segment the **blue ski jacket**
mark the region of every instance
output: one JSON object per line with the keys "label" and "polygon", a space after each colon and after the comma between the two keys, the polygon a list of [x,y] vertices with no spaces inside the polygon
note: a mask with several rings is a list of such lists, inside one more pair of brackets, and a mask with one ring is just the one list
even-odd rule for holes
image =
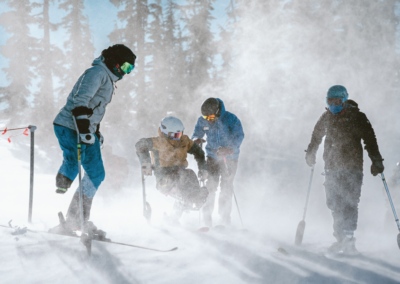
{"label": "blue ski jacket", "polygon": [[236,115],[225,110],[225,106],[221,99],[217,98],[221,103],[221,116],[215,123],[211,123],[202,117],[199,117],[192,136],[191,139],[194,140],[198,138],[203,138],[205,134],[207,143],[206,148],[206,152],[207,156],[215,159],[222,160],[222,158],[217,157],[216,153],[219,147],[231,147],[234,151],[232,155],[226,157],[226,159],[239,159],[240,147],[244,138],[244,134],[241,122]]}

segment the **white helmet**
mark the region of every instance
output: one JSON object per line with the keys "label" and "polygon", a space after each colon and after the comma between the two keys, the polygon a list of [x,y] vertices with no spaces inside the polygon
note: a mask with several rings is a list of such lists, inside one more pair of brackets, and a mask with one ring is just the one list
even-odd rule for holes
{"label": "white helmet", "polygon": [[183,123],[179,119],[175,117],[170,116],[162,119],[160,123],[160,128],[162,133],[169,139],[176,140],[180,140],[183,134],[184,128],[185,130]]}

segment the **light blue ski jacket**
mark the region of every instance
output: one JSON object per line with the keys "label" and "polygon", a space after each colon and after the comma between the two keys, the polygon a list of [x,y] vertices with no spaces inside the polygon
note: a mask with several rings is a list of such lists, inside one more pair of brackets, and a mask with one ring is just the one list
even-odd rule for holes
{"label": "light blue ski jacket", "polygon": [[120,79],[108,69],[104,62],[104,58],[101,56],[93,60],[92,67],[86,70],[79,78],[68,97],[65,106],[60,110],[53,123],[65,127],[75,130],[75,126],[73,121],[71,112],[74,108],[82,106],[93,109],[93,115],[89,118],[90,122],[90,126],[89,129],[91,133],[95,132],[105,113],[107,105],[111,102],[114,91],[114,83]]}

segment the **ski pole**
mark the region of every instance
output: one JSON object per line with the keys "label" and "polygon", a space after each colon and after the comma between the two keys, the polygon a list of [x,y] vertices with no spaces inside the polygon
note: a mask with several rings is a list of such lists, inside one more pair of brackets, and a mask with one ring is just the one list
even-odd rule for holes
{"label": "ski pole", "polygon": [[[232,190],[236,205],[240,219],[243,230],[244,228],[244,227],[241,214],[240,211],[238,203],[235,192],[234,193],[233,183],[232,186]],[[228,165],[227,164],[226,159],[224,156],[224,161],[225,167],[227,171],[228,177],[230,177],[230,173]]]}
{"label": "ski pole", "polygon": [[91,239],[89,235],[85,235],[84,221],[83,206],[83,195],[82,182],[81,161],[81,145],[79,129],[78,128],[75,117],[72,114],[72,116],[75,126],[77,134],[77,148],[78,160],[79,180],[78,178],[79,184],[79,200],[81,228],[81,241],[85,246],[87,250],[89,256],[91,256]]}
{"label": "ski pole", "polygon": [[32,215],[33,199],[33,195],[34,175],[34,135],[35,131],[37,128],[36,126],[30,125],[28,128],[30,129],[31,135],[30,154],[30,186],[29,203],[28,222],[31,223],[32,221]]}
{"label": "ski pole", "polygon": [[[381,176],[388,198],[394,215],[395,221],[397,225],[399,232],[400,232],[400,225],[398,216],[397,216],[395,208],[389,191],[384,174],[382,171]],[[397,236],[397,242],[399,249],[400,247],[400,233]]]}
{"label": "ski pole", "polygon": [[297,245],[301,245],[303,239],[305,228],[306,225],[305,220],[308,204],[311,189],[314,170],[315,164],[311,166],[311,171],[309,183],[307,194],[306,201],[304,209],[303,217],[302,221],[299,222],[296,233],[295,240],[295,244]]}
{"label": "ski pole", "polygon": [[146,200],[146,195],[145,182],[145,178],[143,172],[143,168],[142,163],[140,159],[139,154],[137,153],[141,167],[141,174],[142,188],[143,206],[143,215],[148,222],[150,223],[152,213],[150,205]]}

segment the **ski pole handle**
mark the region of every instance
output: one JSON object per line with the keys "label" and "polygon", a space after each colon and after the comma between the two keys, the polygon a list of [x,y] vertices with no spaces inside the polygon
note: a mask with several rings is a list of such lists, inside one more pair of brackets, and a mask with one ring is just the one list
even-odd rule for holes
{"label": "ski pole handle", "polygon": [[399,232],[400,230],[400,226],[399,219],[396,212],[391,196],[389,191],[385,177],[382,171],[381,176],[388,198],[390,203],[394,216],[396,223],[398,227]]}

